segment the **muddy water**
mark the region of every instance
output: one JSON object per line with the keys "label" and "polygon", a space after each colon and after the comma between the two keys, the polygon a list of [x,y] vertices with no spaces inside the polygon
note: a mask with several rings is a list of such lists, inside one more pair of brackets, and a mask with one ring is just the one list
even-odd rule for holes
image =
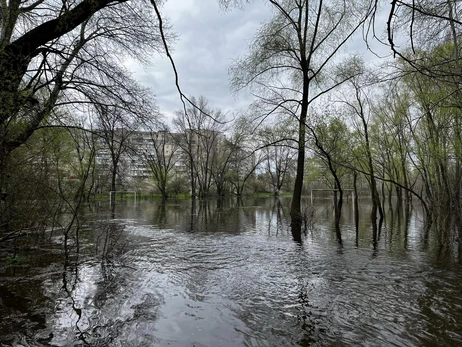
{"label": "muddy water", "polygon": [[333,210],[330,202],[316,202],[301,242],[294,242],[288,222],[288,200],[277,203],[272,199],[260,200],[191,203],[187,201],[162,204],[150,201],[119,203],[113,215],[103,206],[89,208],[83,226],[70,234],[66,248],[61,231],[48,232],[38,237],[30,237],[15,244],[17,263],[11,261],[12,248],[0,250],[0,346],[202,346],[449,346],[462,345],[462,268],[457,225],[436,223],[427,229],[420,208],[388,210],[386,219],[375,235],[368,220],[368,203],[361,205],[361,219],[356,229],[352,206],[345,204],[340,238],[333,225]]}

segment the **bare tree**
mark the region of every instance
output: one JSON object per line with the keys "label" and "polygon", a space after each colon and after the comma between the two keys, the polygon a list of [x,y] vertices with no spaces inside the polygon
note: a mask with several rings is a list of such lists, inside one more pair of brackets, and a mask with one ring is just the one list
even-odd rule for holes
{"label": "bare tree", "polygon": [[26,141],[39,126],[43,125],[55,107],[65,105],[100,102],[104,104],[111,100],[111,104],[122,104],[133,109],[135,100],[142,100],[143,96],[139,94],[140,88],[131,89],[132,83],[126,83],[129,76],[122,66],[120,58],[129,55],[142,60],[158,47],[160,41],[156,20],[153,16],[154,12],[147,9],[142,2],[130,3],[118,0],[82,1],[77,3],[69,1],[55,2],[47,0],[36,1],[1,1],[0,64],[0,99],[2,103],[0,110],[0,174],[2,173],[5,160],[9,153]]}
{"label": "bare tree", "polygon": [[213,110],[208,107],[208,101],[202,96],[197,99],[193,97],[190,98],[192,105],[183,111],[178,111],[174,120],[174,125],[177,131],[183,135],[178,144],[186,157],[185,164],[188,168],[190,178],[192,198],[194,198],[198,192],[200,198],[206,197],[209,193],[213,182],[212,167],[219,150],[219,147],[224,137],[222,131],[225,125],[225,115],[219,110]]}
{"label": "bare tree", "polygon": [[264,126],[258,133],[259,141],[261,142],[260,146],[265,154],[266,172],[270,177],[270,182],[274,196],[278,196],[288,176],[293,174],[295,170],[296,156],[297,150],[295,146],[297,141],[292,137],[294,130],[291,122],[282,122],[271,126]]}
{"label": "bare tree", "polygon": [[222,141],[219,146],[220,155],[215,156],[212,165],[212,169],[211,173],[216,189],[216,193],[218,197],[223,197],[226,193],[226,188],[228,181],[228,174],[232,163],[233,157],[236,151],[239,147],[242,138],[237,134],[233,134],[229,139],[227,138]]}
{"label": "bare tree", "polygon": [[243,196],[245,187],[251,178],[256,176],[256,171],[257,169],[265,159],[265,155],[263,151],[259,150],[259,144],[252,131],[252,120],[247,116],[242,116],[237,119],[233,125],[233,132],[230,140],[228,144],[230,146],[228,170],[227,171],[226,178],[232,188],[232,193],[239,197]]}
{"label": "bare tree", "polygon": [[[388,14],[388,19],[386,23],[386,30],[387,40],[394,55],[400,57],[419,72],[432,77],[445,79],[460,75],[460,44],[459,40],[462,27],[461,12],[462,6],[458,0],[424,0],[414,1],[392,0],[386,10]],[[426,55],[443,42],[452,42],[453,50],[447,52],[446,57],[448,61],[456,62],[457,69],[450,72],[442,70],[438,64],[428,67]],[[367,27],[367,34],[375,37],[376,31],[377,17],[381,12],[378,1],[374,1],[374,8]],[[408,43],[403,46],[402,41]]]}
{"label": "bare tree", "polygon": [[[136,155],[136,149],[130,145],[130,138],[138,127],[138,123],[132,118],[121,110],[115,107],[109,107],[100,105],[98,108],[98,119],[96,125],[98,127],[96,131],[103,145],[100,149],[100,152],[107,151],[109,158],[100,157],[103,159],[109,159],[109,165],[107,168],[110,173],[110,191],[114,193],[117,189],[117,177],[122,177],[121,165],[123,160]],[[112,202],[115,198],[115,194],[111,194]]]}
{"label": "bare tree", "polygon": [[162,200],[168,199],[168,183],[170,182],[171,176],[174,172],[176,163],[179,161],[179,154],[180,150],[176,136],[178,134],[171,134],[166,130],[161,130],[163,131],[150,132],[151,143],[153,151],[152,152],[148,150],[143,154],[145,162],[146,162],[154,178],[156,184],[162,196]]}
{"label": "bare tree", "polygon": [[245,147],[239,147],[234,150],[232,155],[228,177],[228,180],[233,188],[233,193],[238,197],[242,197],[244,194],[244,190],[249,179],[255,175],[255,172],[258,167],[265,159],[264,153],[261,151],[257,152],[251,151],[246,150]]}

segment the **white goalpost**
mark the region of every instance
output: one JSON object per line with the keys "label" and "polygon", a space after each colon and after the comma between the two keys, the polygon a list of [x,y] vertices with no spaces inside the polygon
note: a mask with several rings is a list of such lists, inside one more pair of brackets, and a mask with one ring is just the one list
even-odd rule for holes
{"label": "white goalpost", "polygon": [[[314,188],[310,189],[310,201],[312,205],[313,203],[314,198],[313,193],[315,191],[330,191],[334,192],[339,190],[337,189],[312,189]],[[351,192],[351,197],[353,201],[354,199],[354,189],[343,189],[341,190]]]}

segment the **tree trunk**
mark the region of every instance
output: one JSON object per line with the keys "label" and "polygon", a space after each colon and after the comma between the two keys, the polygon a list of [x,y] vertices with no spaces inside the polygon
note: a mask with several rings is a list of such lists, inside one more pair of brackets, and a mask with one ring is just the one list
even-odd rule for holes
{"label": "tree trunk", "polygon": [[354,193],[353,191],[354,197],[354,212],[355,226],[356,236],[355,243],[357,247],[359,244],[359,209],[358,198],[357,177],[357,172],[353,170],[353,183]]}
{"label": "tree trunk", "polygon": [[335,184],[334,187],[336,190],[334,191],[335,217],[335,227],[338,237],[340,234],[340,224],[341,214],[343,203],[343,190],[341,186],[341,183],[339,178],[334,170],[332,170],[332,174],[333,174],[335,180]]}
{"label": "tree trunk", "polygon": [[191,189],[191,197],[193,200],[196,199],[196,185],[194,172],[193,161],[192,157],[190,157],[190,171]]}
{"label": "tree trunk", "polygon": [[372,155],[370,147],[368,128],[364,115],[361,116],[364,131],[367,160],[369,168],[369,172],[370,186],[372,198],[372,203],[371,220],[376,221],[377,217],[377,210],[379,213],[381,218],[383,218],[383,212],[377,187],[374,170]]}
{"label": "tree trunk", "polygon": [[116,181],[117,171],[117,167],[114,167],[111,172],[111,189],[110,187],[111,205],[114,206],[115,204],[115,199],[116,193],[115,195],[116,189]]}
{"label": "tree trunk", "polygon": [[[309,82],[308,71],[303,70],[304,79],[303,86],[302,105],[300,114],[298,138],[297,168],[292,201],[290,214],[291,218],[291,226],[296,228],[295,230],[301,230],[302,219],[301,208],[301,200],[304,176],[305,154],[306,120],[307,122],[308,108],[308,104]],[[296,226],[300,224],[300,228]]]}

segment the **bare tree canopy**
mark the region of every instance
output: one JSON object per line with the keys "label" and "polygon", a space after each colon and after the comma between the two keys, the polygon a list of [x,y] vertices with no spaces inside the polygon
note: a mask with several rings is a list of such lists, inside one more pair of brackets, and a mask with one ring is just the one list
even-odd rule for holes
{"label": "bare tree canopy", "polygon": [[67,106],[70,112],[76,112],[83,105],[106,104],[123,108],[128,112],[148,115],[152,110],[152,97],[131,78],[123,63],[128,55],[146,63],[151,54],[162,49],[158,26],[158,20],[151,5],[142,1],[133,2],[105,0],[85,0],[77,3],[70,1],[55,2],[47,0],[29,1],[2,0],[0,22],[1,26],[0,41],[0,99],[2,104],[0,110],[0,168],[8,154],[27,140],[36,129],[59,107]]}

